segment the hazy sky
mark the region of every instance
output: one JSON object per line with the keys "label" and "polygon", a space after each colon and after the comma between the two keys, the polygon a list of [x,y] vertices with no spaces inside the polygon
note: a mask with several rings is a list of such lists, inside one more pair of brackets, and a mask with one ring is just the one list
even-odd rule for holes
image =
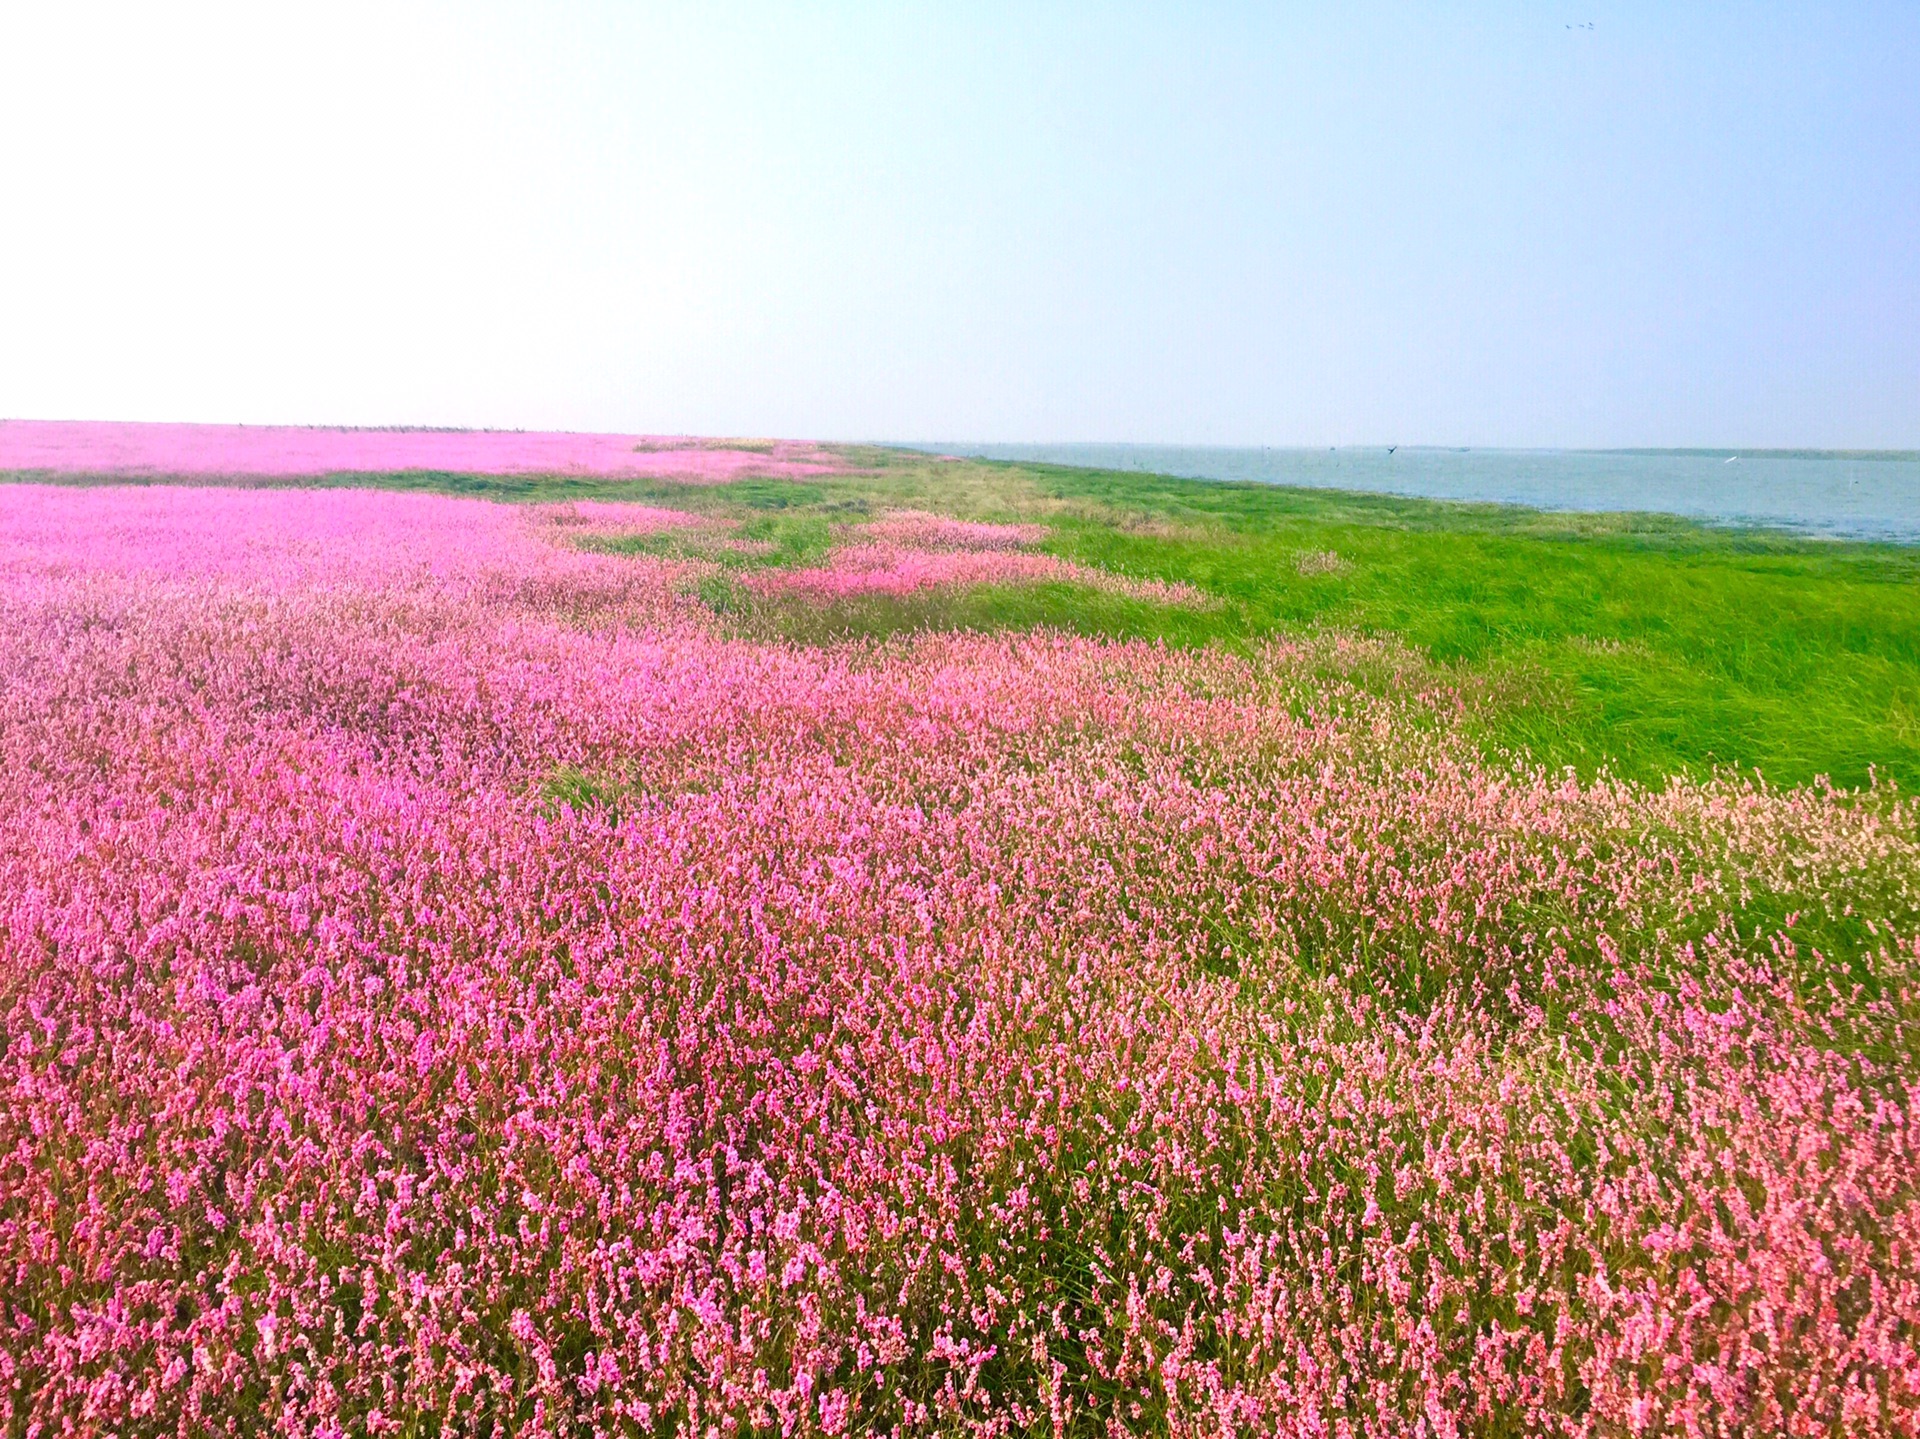
{"label": "hazy sky", "polygon": [[0,8],[0,416],[526,426],[879,438],[1289,443],[1920,445],[1920,6],[1508,6],[588,5],[87,5],[62,2]]}

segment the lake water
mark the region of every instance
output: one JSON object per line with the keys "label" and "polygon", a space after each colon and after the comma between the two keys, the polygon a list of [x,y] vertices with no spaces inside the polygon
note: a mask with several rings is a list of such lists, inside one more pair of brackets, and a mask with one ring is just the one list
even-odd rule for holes
{"label": "lake water", "polygon": [[1587,511],[1655,511],[1721,523],[1770,525],[1816,535],[1920,543],[1920,453],[1879,454],[1785,451],[1594,451],[1355,447],[1331,449],[1192,447],[1119,444],[916,445],[943,453],[1214,479],[1353,490],[1438,499],[1515,503],[1547,509]]}

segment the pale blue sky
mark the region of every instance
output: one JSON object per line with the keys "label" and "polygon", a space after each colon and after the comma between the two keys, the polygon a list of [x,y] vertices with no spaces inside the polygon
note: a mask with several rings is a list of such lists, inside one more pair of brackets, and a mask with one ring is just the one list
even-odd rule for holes
{"label": "pale blue sky", "polygon": [[388,0],[268,16],[258,6],[12,6],[0,18],[0,415],[639,429],[858,438],[1293,443],[1920,445],[1920,6],[1764,7],[1579,4],[1339,7],[407,5]]}

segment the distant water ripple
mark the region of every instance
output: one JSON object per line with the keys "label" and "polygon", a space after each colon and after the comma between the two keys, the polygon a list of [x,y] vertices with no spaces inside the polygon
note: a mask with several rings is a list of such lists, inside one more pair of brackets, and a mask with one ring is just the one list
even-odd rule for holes
{"label": "distant water ripple", "polygon": [[1728,524],[1759,524],[1825,536],[1920,543],[1920,452],[1872,453],[1801,451],[1613,451],[1344,447],[1332,450],[1097,444],[947,444],[916,446],[946,453],[1203,478],[1353,490],[1437,499],[1513,503],[1554,510],[1659,512]]}

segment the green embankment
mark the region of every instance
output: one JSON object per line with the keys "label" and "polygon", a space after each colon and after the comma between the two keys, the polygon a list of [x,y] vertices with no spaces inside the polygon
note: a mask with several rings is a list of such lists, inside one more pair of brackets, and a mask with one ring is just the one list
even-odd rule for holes
{"label": "green embankment", "polygon": [[806,641],[934,627],[987,629],[1044,624],[1093,633],[1237,644],[1320,627],[1397,635],[1496,698],[1485,720],[1489,744],[1526,748],[1540,761],[1652,780],[1680,769],[1759,768],[1771,782],[1864,785],[1873,774],[1909,789],[1920,783],[1920,548],[1807,540],[1646,515],[1576,515],[1024,464],[941,460],[907,451],[847,449],[855,473],[807,480],[751,480],[700,489],[666,482],[498,479],[452,475],[340,476],[329,483],[425,489],[511,500],[628,498],[737,520],[734,537],[766,541],[757,555],[715,549],[695,536],[649,540],[636,549],[692,548],[731,566],[817,564],[849,524],[897,507],[1048,525],[1045,551],[1131,576],[1189,583],[1218,601],[1210,608],[1163,606],[1062,584],[820,604],[754,601],[722,575],[701,586],[702,597],[745,628]]}

